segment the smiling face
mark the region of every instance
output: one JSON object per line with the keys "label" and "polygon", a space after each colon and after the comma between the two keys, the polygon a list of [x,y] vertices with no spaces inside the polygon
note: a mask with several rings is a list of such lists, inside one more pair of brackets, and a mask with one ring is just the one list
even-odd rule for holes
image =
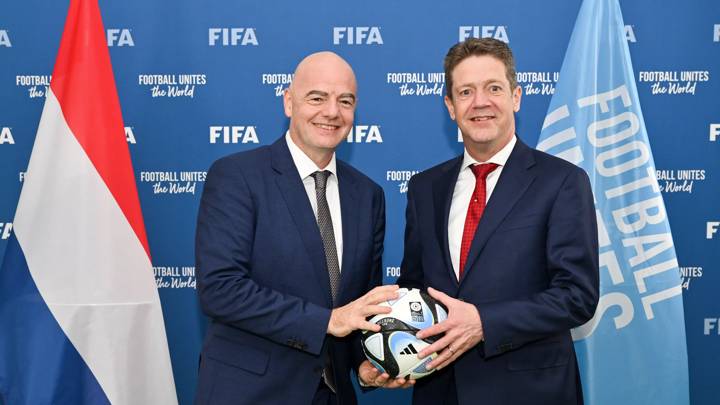
{"label": "smiling face", "polygon": [[308,56],[298,65],[291,85],[284,93],[284,112],[290,119],[290,135],[295,144],[321,168],[325,167],[329,162],[335,149],[347,136],[353,124],[356,101],[356,83],[354,74],[350,66],[336,54],[329,52],[322,52]]}
{"label": "smiling face", "polygon": [[521,90],[519,86],[512,89],[506,75],[506,68],[500,60],[490,55],[470,56],[460,62],[452,71],[452,95],[452,99],[446,96],[445,100],[450,116],[460,128],[465,146],[471,156],[482,162],[490,158],[507,144],[515,133],[514,113],[520,109]]}

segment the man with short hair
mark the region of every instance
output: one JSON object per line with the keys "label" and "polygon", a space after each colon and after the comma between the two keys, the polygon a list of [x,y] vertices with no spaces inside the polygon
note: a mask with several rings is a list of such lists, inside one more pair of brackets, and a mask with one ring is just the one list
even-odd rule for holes
{"label": "man with short hair", "polygon": [[364,386],[408,387],[411,383],[402,379],[390,380],[388,374],[380,374],[363,356],[357,329],[379,330],[379,326],[367,322],[365,317],[391,311],[377,303],[397,297],[396,286],[382,286],[381,260],[385,226],[384,194],[377,184],[335,156],[335,150],[352,128],[357,97],[355,76],[348,63],[332,52],[320,52],[306,57],[296,68],[293,82],[284,94],[284,109],[291,122],[287,134],[273,144],[220,159],[209,169],[199,211],[196,241],[198,291],[201,307],[211,320],[202,350],[196,404],[314,404],[356,404],[349,370],[355,370]]}
{"label": "man with short hair", "polygon": [[495,39],[470,39],[452,46],[445,59],[446,107],[461,130],[465,148],[464,154],[412,177],[409,183],[404,254],[399,285],[429,289],[430,294],[449,308],[448,319],[416,334],[421,338],[433,336],[439,339],[417,355],[421,358],[437,351],[440,355],[428,365],[438,371],[416,383],[413,404],[556,405],[583,403],[577,364],[570,329],[585,323],[594,315],[599,293],[597,223],[589,179],[583,170],[563,160],[527,147],[515,134],[514,113],[520,109],[521,89],[516,82],[513,55],[507,44]]}

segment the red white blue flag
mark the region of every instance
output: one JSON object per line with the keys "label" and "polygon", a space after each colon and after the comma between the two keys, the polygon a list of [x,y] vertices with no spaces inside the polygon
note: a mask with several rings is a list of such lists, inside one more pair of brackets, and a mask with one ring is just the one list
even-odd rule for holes
{"label": "red white blue flag", "polygon": [[0,271],[0,395],[7,404],[177,404],[161,306],[154,280],[148,244],[101,17],[97,0],[72,0],[51,82],[15,216],[13,230]]}

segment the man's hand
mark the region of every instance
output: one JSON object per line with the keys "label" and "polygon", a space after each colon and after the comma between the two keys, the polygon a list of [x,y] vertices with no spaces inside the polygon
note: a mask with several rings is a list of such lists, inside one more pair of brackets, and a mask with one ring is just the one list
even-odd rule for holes
{"label": "man's hand", "polygon": [[327,333],[337,337],[343,337],[358,329],[367,330],[376,332],[380,330],[380,326],[367,321],[366,317],[381,314],[386,314],[391,312],[390,306],[382,306],[377,304],[386,301],[398,298],[397,290],[399,287],[395,285],[380,286],[375,288],[356,300],[342,307],[336,308],[332,310],[330,320],[327,329]]}
{"label": "man's hand", "polygon": [[367,386],[380,387],[393,389],[396,388],[407,388],[411,387],[415,384],[415,380],[411,379],[399,378],[391,379],[388,373],[382,373],[367,360],[366,360],[359,366],[358,375],[363,384]]}
{"label": "man's hand", "polygon": [[418,358],[423,358],[437,351],[439,355],[427,365],[429,369],[435,368],[440,369],[448,365],[457,359],[465,352],[479,343],[484,337],[481,319],[477,308],[473,305],[453,298],[432,288],[428,288],[429,294],[448,308],[448,316],[446,320],[418,332],[415,336],[422,339],[445,332],[443,337],[417,354]]}

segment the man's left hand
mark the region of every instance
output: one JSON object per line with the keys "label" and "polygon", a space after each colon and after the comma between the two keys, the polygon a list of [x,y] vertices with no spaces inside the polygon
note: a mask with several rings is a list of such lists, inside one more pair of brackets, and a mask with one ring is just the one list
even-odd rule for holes
{"label": "man's left hand", "polygon": [[386,373],[382,373],[367,360],[365,360],[359,367],[358,374],[361,381],[367,386],[389,388],[408,388],[414,386],[415,380],[411,379],[397,378],[393,379]]}
{"label": "man's left hand", "polygon": [[460,357],[463,353],[477,345],[484,337],[481,319],[477,308],[473,305],[451,297],[432,288],[428,288],[429,294],[435,299],[446,306],[448,310],[448,316],[446,320],[417,332],[416,337],[422,339],[444,333],[446,335],[417,354],[420,359],[437,352],[438,356],[428,364],[428,368],[442,369]]}

